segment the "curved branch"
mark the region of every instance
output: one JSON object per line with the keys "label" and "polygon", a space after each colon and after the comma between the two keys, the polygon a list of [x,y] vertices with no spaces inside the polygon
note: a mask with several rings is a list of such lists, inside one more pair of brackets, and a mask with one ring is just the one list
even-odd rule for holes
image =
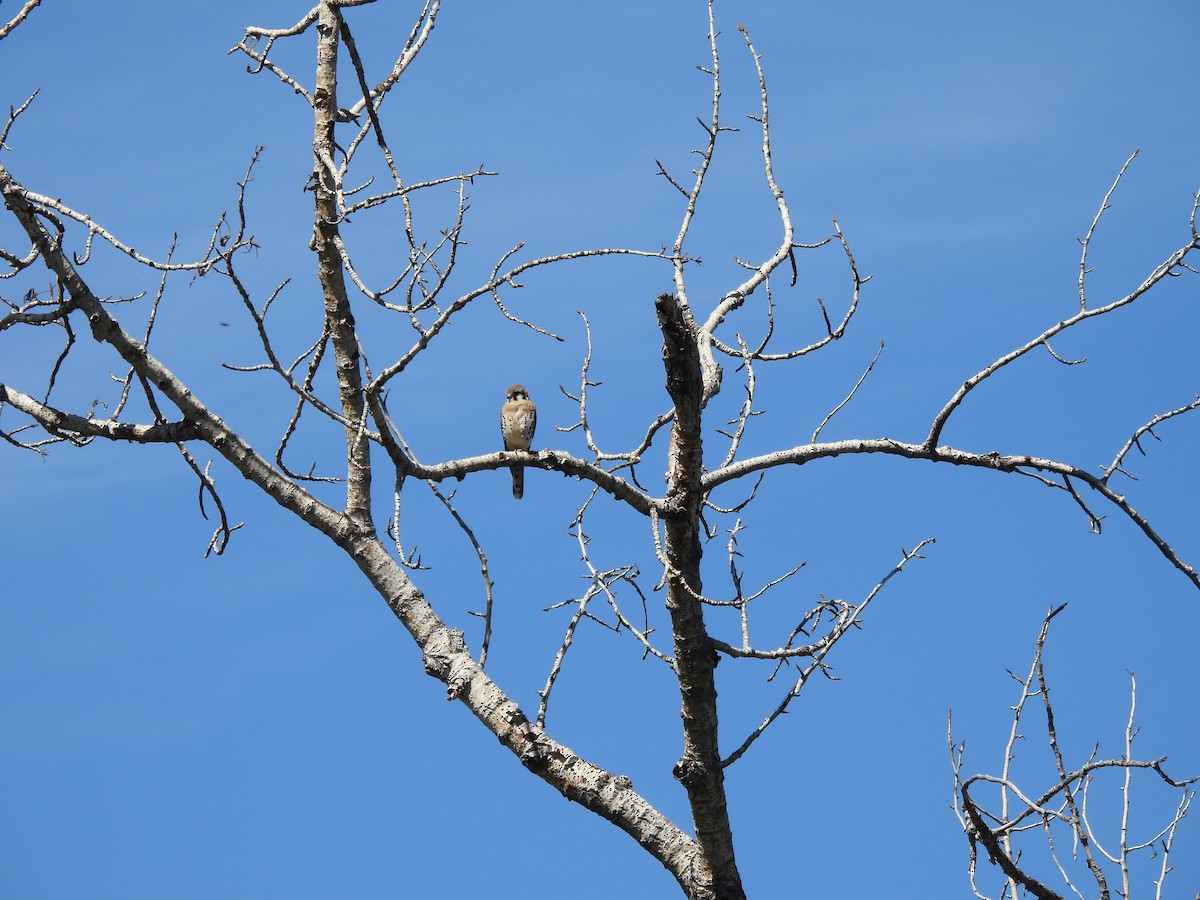
{"label": "curved branch", "polygon": [[[822,313],[826,329],[825,336],[802,347],[779,353],[768,353],[764,352],[774,328],[769,282],[767,283],[768,329],[759,348],[752,354],[755,360],[770,362],[795,359],[821,349],[832,342],[841,339],[858,308],[862,286],[872,280],[872,275],[861,276],[847,239],[841,229],[836,217],[830,217],[836,232],[833,236],[811,244],[793,243],[789,258],[795,267],[794,249],[817,249],[831,242],[834,236],[839,240],[848,263],[852,280],[852,290],[851,299],[846,311],[837,326],[833,326],[823,300],[818,296],[816,301]],[[714,349],[733,357],[741,356],[737,349],[728,346],[714,336],[712,342]],[[793,273],[793,286],[796,277]]]}
{"label": "curved branch", "polygon": [[[704,404],[720,391],[721,371],[713,357],[713,340],[716,330],[729,314],[742,306],[746,298],[763,283],[778,266],[792,257],[794,243],[794,231],[785,197],[775,178],[771,154],[768,98],[765,78],[760,59],[745,28],[738,25],[755,65],[760,89],[761,116],[755,117],[761,126],[764,173],[768,188],[776,204],[783,232],[780,245],[768,259],[756,268],[751,276],[723,297],[698,329],[697,338],[704,376]],[[714,68],[714,127],[716,123],[719,84]],[[715,68],[717,56],[714,43],[713,55]],[[697,193],[700,186],[699,180],[696,187]]]}
{"label": "curved branch", "polygon": [[[20,188],[26,200],[38,207],[54,211],[83,225],[88,229],[90,246],[91,236],[98,236],[118,250],[144,266],[164,272],[177,271],[196,271],[203,273],[211,267],[214,260],[213,251],[219,239],[223,218],[214,229],[204,256],[198,261],[186,263],[159,262],[144,256],[97,223],[89,216],[78,212],[56,199]],[[225,252],[230,252],[252,244],[252,240],[240,240]]]}
{"label": "curved branch", "polygon": [[[1164,261],[1157,265],[1138,287],[1128,294],[1103,306],[1089,309],[1082,301],[1078,312],[1048,328],[1035,338],[996,360],[963,383],[948,402],[936,415],[924,445],[930,449],[936,445],[949,418],[971,391],[987,378],[1005,366],[1039,346],[1049,346],[1048,341],[1062,332],[1085,320],[1104,315],[1136,301],[1168,275],[1176,274],[1175,269],[1181,266],[1190,252],[1200,247],[1200,240],[1195,231],[1194,225],[1196,210],[1200,202],[1199,193],[1192,207],[1193,232],[1191,241],[1170,254]],[[1112,193],[1111,188],[1104,203]]]}
{"label": "curved branch", "polygon": [[1182,560],[1176,552],[1122,496],[1109,488],[1104,478],[1072,465],[1053,460],[1025,455],[1002,456],[997,452],[982,454],[970,452],[947,446],[933,448],[925,444],[906,443],[887,438],[855,439],[827,443],[803,445],[740,461],[705,475],[702,483],[706,490],[753,472],[785,465],[802,465],[817,459],[854,454],[883,454],[980,468],[1009,473],[1031,474],[1028,470],[1050,472],[1082,481],[1122,511],[1155,545],[1166,558],[1199,589],[1200,575],[1194,567]]}
{"label": "curved branch", "polygon": [[793,249],[794,230],[784,195],[775,178],[771,153],[768,98],[765,77],[761,64],[761,58],[756,52],[746,29],[738,24],[754,63],[758,77],[760,92],[761,116],[755,118],[761,126],[764,173],[768,188],[776,203],[783,231],[780,245],[768,259],[756,268],[750,277],[727,294],[710,314],[701,327],[702,334],[712,335],[730,312],[741,306],[745,299],[765,281],[771,272],[790,257]]}
{"label": "curved branch", "polygon": [[1063,900],[1062,896],[1022,871],[1004,851],[998,839],[988,827],[975,803],[971,800],[964,784],[961,791],[963,806],[972,826],[972,833],[988,850],[990,860],[998,864],[1006,876],[1022,885],[1040,900]]}

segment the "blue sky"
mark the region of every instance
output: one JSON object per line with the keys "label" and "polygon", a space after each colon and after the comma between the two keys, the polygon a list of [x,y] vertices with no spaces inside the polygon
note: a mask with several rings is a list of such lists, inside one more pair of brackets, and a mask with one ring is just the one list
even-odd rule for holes
{"label": "blue sky", "polygon": [[[214,470],[238,531],[225,557],[201,559],[211,528],[195,510],[196,483],[170,448],[92,447],[54,447],[46,460],[3,447],[0,510],[8,588],[0,609],[0,886],[11,897],[518,896],[539,889],[583,898],[672,896],[673,880],[625,836],[531,778],[424,672],[412,642],[344,557],[218,464]],[[830,4],[720,2],[726,122],[743,127],[722,145],[688,250],[705,261],[690,277],[692,302],[702,308],[739,280],[732,257],[764,259],[779,230],[761,175],[754,69],[734,25],[744,23],[763,57],[772,103],[774,161],[801,241],[825,238],[836,215],[870,281],[847,337],[813,357],[757,371],[759,416],[746,439],[746,455],[804,442],[887,341],[873,374],[822,436],[918,439],[963,379],[1077,309],[1078,242],[1122,162],[1140,148],[1091,249],[1093,302],[1124,295],[1186,238],[1191,194],[1200,184],[1200,128],[1189,111],[1200,11],[1191,3]],[[1044,611],[1065,601],[1046,655],[1068,756],[1119,754],[1131,671],[1139,678],[1140,751],[1179,775],[1200,774],[1200,596],[1113,508],[1096,537],[1070,498],[1030,481],[897,459],[834,458],[769,477],[740,537],[748,586],[808,563],[751,621],[756,640],[775,646],[818,595],[859,599],[920,539],[938,541],[894,581],[831,660],[841,681],[816,683],[727,776],[740,865],[750,896],[873,897],[919,881],[921,896],[966,896],[965,845],[952,815],[944,723],[951,708],[970,771],[998,772],[1012,704]],[[701,2],[445,6],[425,52],[383,111],[400,168],[414,181],[484,166],[501,174],[474,184],[459,289],[471,287],[519,240],[530,256],[588,247],[670,245],[682,210],[654,163],[684,174],[708,109],[706,18]],[[177,231],[183,256],[198,253],[258,144],[267,146],[249,195],[250,226],[262,248],[241,265],[260,298],[291,275],[278,307],[280,341],[302,348],[320,309],[308,251],[311,118],[301,98],[227,54],[247,25],[289,26],[307,7],[290,3],[71,7],[48,0],[0,48],[0,104],[42,93],[12,131],[3,163],[28,187],[86,211],[141,251],[161,257]],[[508,383],[524,382],[540,409],[537,444],[584,452],[560,386],[578,387],[584,309],[593,325],[593,423],[605,449],[627,448],[666,404],[651,299],[671,286],[664,264],[626,258],[531,273],[510,307],[567,340],[558,344],[506,323],[486,300],[470,308],[393,392],[392,406],[424,462],[497,450],[496,412]],[[1195,398],[1198,279],[1174,278],[1132,308],[1081,326],[1054,344],[1071,368],[1035,352],[973,393],[943,439],[968,450],[1044,455],[1098,470],[1142,422]],[[577,547],[567,529],[584,489],[552,473],[531,471],[522,503],[510,501],[507,473],[479,473],[456,487],[491,561],[498,613],[489,672],[532,710],[570,613],[541,611],[582,591]],[[677,691],[631,640],[594,627],[578,634],[550,708],[549,730],[584,757],[623,775],[685,828],[688,812],[669,770],[679,751]],[[171,282],[152,349],[263,452],[272,453],[291,405],[266,375],[227,373],[218,364],[257,362],[254,334],[224,282]],[[1200,563],[1194,457],[1200,418],[1167,422],[1119,487],[1191,564]],[[431,569],[416,576],[441,615],[479,645],[480,579],[472,550],[429,497],[409,486],[402,528]],[[814,295],[840,311],[847,295],[844,259],[831,250],[799,255],[799,286],[776,291],[779,349],[809,341],[823,330]],[[724,662],[718,670],[726,751],[775,706],[783,688],[761,669]],[[655,570],[644,524],[605,505],[590,525],[596,562]],[[381,79],[417,8],[386,2],[351,14],[360,49]],[[0,334],[0,380],[37,395],[58,338]],[[387,211],[355,221],[352,247],[375,278],[397,270],[397,217]],[[82,348],[57,400],[84,410],[117,362]],[[157,282],[102,251],[84,271],[99,295],[131,295]],[[408,347],[407,325],[363,313],[372,365]],[[1200,883],[1196,820],[1183,824],[1173,890]],[[1136,787],[1144,836],[1170,798],[1147,780]],[[277,59],[308,82],[311,43],[280,46]],[[709,423],[716,426],[742,399],[731,366]],[[724,538],[710,543],[706,584],[723,597]],[[300,439],[296,459],[318,458],[341,438],[315,432]],[[762,304],[749,304],[728,333],[761,334]],[[12,300],[47,280],[28,274],[0,288]],[[1045,762],[1033,716],[1021,759]],[[434,232],[447,208],[431,198],[418,212]],[[736,642],[737,622],[712,616],[714,634]],[[639,469],[644,485],[659,485],[658,457]],[[1026,782],[1037,792],[1052,779],[1044,764]],[[5,220],[0,245],[20,246]]]}

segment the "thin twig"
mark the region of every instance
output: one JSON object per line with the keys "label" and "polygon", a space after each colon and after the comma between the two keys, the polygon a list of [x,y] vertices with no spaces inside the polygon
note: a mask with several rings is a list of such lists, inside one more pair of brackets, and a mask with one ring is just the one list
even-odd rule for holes
{"label": "thin twig", "polygon": [[847,395],[840,403],[831,410],[813,432],[810,443],[815,444],[820,433],[828,422],[843,408],[848,404],[873,369],[884,348],[884,342],[881,340],[879,348],[871,362]]}
{"label": "thin twig", "polygon": [[1200,407],[1200,394],[1196,400],[1182,407],[1156,416],[1136,430],[1126,443],[1118,452],[1110,465],[1105,468],[1101,481],[1106,484],[1113,471],[1123,471],[1120,467],[1123,459],[1130,449],[1136,446],[1144,457],[1145,453],[1141,446],[1140,438],[1147,434],[1159,441],[1158,436],[1153,432],[1153,428],[1162,422],[1174,417],[1191,411]]}
{"label": "thin twig", "polygon": [[721,766],[726,767],[740,759],[769,726],[785,713],[792,700],[799,696],[813,673],[825,670],[824,659],[844,635],[859,624],[860,617],[874,599],[894,576],[900,573],[910,560],[923,558],[919,552],[926,546],[935,542],[934,538],[923,539],[912,551],[902,550],[902,560],[886,574],[856,607],[847,607],[834,626],[825,642],[813,655],[811,662],[801,671],[792,687],[772,712],[743,741],[738,748],[721,761]]}

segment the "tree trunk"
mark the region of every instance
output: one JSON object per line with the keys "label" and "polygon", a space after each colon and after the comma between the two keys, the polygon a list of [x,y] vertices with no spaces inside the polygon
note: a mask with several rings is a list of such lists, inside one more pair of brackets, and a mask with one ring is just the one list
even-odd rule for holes
{"label": "tree trunk", "polygon": [[718,742],[717,695],[713,673],[719,659],[706,631],[702,603],[700,519],[703,503],[701,480],[703,472],[701,425],[703,382],[696,338],[675,295],[663,294],[656,301],[659,326],[664,336],[663,354],[667,388],[676,412],[669,450],[665,552],[668,565],[666,605],[671,618],[682,705],[684,747],[673,773],[687,791],[699,848],[695,878],[688,895],[698,900],[737,900],[745,897],[735,859]]}

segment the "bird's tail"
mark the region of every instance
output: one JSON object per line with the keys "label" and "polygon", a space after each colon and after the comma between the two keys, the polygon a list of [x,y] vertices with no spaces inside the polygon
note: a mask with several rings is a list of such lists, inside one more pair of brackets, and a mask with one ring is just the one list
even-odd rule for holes
{"label": "bird's tail", "polygon": [[523,495],[524,475],[524,466],[515,465],[510,467],[512,478],[512,491],[514,499],[522,499]]}

